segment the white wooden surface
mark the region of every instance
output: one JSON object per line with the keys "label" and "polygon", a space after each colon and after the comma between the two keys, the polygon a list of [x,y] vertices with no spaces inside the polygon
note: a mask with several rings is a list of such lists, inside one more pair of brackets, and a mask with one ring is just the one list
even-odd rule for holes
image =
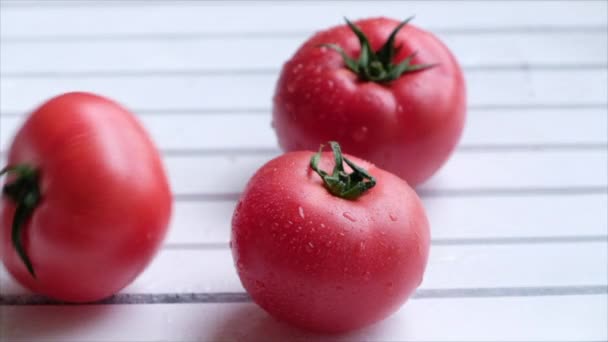
{"label": "white wooden surface", "polygon": [[[167,242],[151,266],[135,282],[108,303],[82,306],[49,305],[44,299],[27,292],[0,269],[0,341],[390,341],[575,341],[608,339],[608,4],[604,1],[461,1],[373,2],[357,1],[177,2],[73,1],[0,1],[0,154],[3,158],[12,136],[29,110],[47,98],[67,90],[90,90],[113,97],[134,110],[164,153],[176,199],[174,217]],[[340,23],[344,15],[353,18],[380,15],[417,15],[415,23],[436,32],[452,49],[464,66],[469,90],[469,116],[462,143],[448,164],[419,190],[429,214],[433,233],[433,247],[425,280],[415,297],[387,321],[345,336],[317,336],[298,331],[276,322],[248,300],[234,270],[227,245],[234,202],[249,176],[264,162],[280,153],[270,124],[271,95],[280,65],[312,31]]]}

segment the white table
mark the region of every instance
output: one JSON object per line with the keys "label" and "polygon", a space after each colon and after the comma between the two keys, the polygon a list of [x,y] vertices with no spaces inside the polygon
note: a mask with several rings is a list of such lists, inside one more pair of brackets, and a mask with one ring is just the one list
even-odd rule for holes
{"label": "white table", "polygon": [[[551,341],[608,340],[607,208],[608,8],[606,1],[382,2],[160,2],[102,2],[68,1],[4,2],[0,6],[0,151],[4,152],[27,111],[51,96],[69,90],[89,90],[110,96],[133,109],[163,151],[175,196],[175,214],[166,244],[148,270],[109,304],[80,306],[51,305],[21,288],[2,269],[0,279],[0,341],[289,341],[294,340],[369,341]],[[276,322],[246,298],[235,272],[228,247],[230,220],[236,197],[255,168],[279,153],[270,123],[271,98],[279,67],[314,30],[342,23],[342,16],[357,18],[382,14],[404,18],[416,13],[415,24],[437,33],[453,50],[465,69],[469,93],[468,123],[461,145],[447,165],[419,190],[428,209],[433,233],[433,246],[425,280],[414,299],[386,321],[350,335],[329,337],[307,334]]]}

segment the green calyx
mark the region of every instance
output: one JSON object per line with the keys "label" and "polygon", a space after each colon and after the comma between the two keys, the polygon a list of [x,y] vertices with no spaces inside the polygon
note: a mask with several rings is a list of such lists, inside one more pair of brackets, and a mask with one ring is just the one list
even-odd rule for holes
{"label": "green calyx", "polygon": [[28,219],[29,219],[40,202],[41,196],[39,186],[39,173],[35,169],[25,165],[18,165],[14,166],[8,166],[0,171],[0,176],[5,174],[10,175],[15,175],[15,179],[11,182],[7,183],[3,188],[3,195],[9,198],[16,206],[15,213],[12,224],[12,243],[17,253],[27,268],[30,274],[35,278],[36,276],[31,262],[24,248],[22,240],[22,232]]}
{"label": "green calyx", "polygon": [[388,82],[398,79],[403,74],[419,71],[433,67],[435,64],[412,64],[412,61],[416,54],[416,51],[397,64],[393,64],[393,59],[401,47],[395,46],[395,41],[397,33],[408,23],[414,18],[412,17],[400,23],[391,33],[384,45],[377,51],[373,51],[369,41],[365,34],[354,24],[345,18],[346,22],[350,28],[357,36],[361,45],[361,51],[358,60],[356,60],[347,55],[343,48],[335,44],[326,44],[320,45],[334,50],[341,55],[347,67],[352,71],[358,75],[361,80],[381,83]]}
{"label": "green calyx", "polygon": [[[336,142],[331,141],[330,145],[333,151],[335,162],[335,166],[331,175],[319,168],[318,164],[320,160],[323,146],[320,147],[319,152],[312,156],[310,162],[310,166],[323,180],[326,187],[333,195],[350,200],[354,200],[376,185],[376,180],[368,172],[351,161],[342,155],[340,145]],[[347,173],[344,169],[344,162],[353,169],[353,173]]]}

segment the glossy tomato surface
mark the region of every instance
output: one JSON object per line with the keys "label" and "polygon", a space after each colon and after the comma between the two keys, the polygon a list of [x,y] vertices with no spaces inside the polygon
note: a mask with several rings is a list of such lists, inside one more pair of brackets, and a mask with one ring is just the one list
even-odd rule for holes
{"label": "glossy tomato surface", "polygon": [[[396,65],[412,55],[412,65],[435,65],[423,70],[407,72],[391,82],[365,81],[347,67],[341,54],[321,44],[334,44],[342,48],[348,56],[357,59],[361,51],[361,44],[355,34],[346,24],[317,33],[302,45],[290,60],[285,63],[276,87],[273,111],[273,122],[280,145],[286,151],[307,149],[316,150],[321,142],[336,140],[351,154],[366,159],[399,176],[414,186],[423,182],[436,172],[447,160],[460,138],[465,119],[466,95],[464,78],[458,63],[447,47],[435,35],[409,24],[398,31],[395,40],[395,54],[393,61]],[[354,22],[368,38],[373,51],[378,51],[387,40],[391,32],[399,25],[399,21],[385,18],[373,18]]]}
{"label": "glossy tomato surface", "polygon": [[[160,156],[147,134],[130,112],[111,100],[89,93],[69,93],[51,99],[33,112],[15,137],[8,155],[8,166],[26,165],[38,171],[41,199],[22,230],[23,245],[35,272],[35,278],[29,273],[11,241],[11,229],[16,205],[4,195],[1,202],[0,218],[2,261],[11,274],[23,285],[33,291],[60,300],[77,302],[94,301],[110,296],[134,280],[152,259],[166,233],[171,213],[172,197]],[[8,176],[7,181],[13,180],[15,176]]]}
{"label": "glossy tomato surface", "polygon": [[[401,306],[422,281],[429,250],[429,226],[422,204],[415,192],[400,178],[354,157],[348,157],[375,177],[378,184],[356,199],[348,200],[332,195],[324,186],[320,177],[308,166],[312,152],[291,152],[272,160],[258,170],[248,184],[236,208],[232,223],[232,251],[242,284],[256,303],[275,317],[299,327],[324,332],[341,332],[359,328],[385,318]],[[330,171],[334,164],[331,153],[323,153],[320,164],[323,169]]]}

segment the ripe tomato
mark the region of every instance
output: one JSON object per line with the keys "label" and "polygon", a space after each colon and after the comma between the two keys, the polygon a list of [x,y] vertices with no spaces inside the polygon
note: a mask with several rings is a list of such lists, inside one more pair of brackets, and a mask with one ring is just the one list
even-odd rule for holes
{"label": "ripe tomato", "polygon": [[0,207],[1,251],[2,261],[8,270],[21,284],[35,292],[60,300],[76,302],[94,301],[110,296],[131,282],[150,262],[165,236],[171,212],[172,196],[159,154],[144,130],[131,114],[117,103],[102,97],[85,93],[69,93],[51,99],[32,113],[15,137],[8,155],[7,178]]}
{"label": "ripe tomato", "polygon": [[[339,332],[359,328],[382,319],[399,308],[421,282],[426,264],[429,247],[429,233],[428,222],[421,202],[414,191],[400,178],[373,165],[354,157],[341,157],[339,146],[332,142],[335,160],[328,153],[318,154],[311,160],[312,153],[303,151],[287,153],[267,163],[250,180],[238,204],[233,217],[231,247],[241,282],[256,303],[272,315],[300,327],[323,332]],[[323,171],[330,168],[335,163],[334,173],[328,174]],[[349,169],[342,169],[343,160],[349,165]],[[324,177],[314,172],[313,167]]]}
{"label": "ripe tomato", "polygon": [[307,149],[314,150],[324,141],[337,140],[351,154],[366,159],[416,185],[424,181],[437,171],[448,158],[458,141],[464,124],[466,99],[464,78],[457,62],[446,46],[433,35],[406,23],[384,18],[373,18],[332,28],[318,33],[304,43],[290,60],[283,67],[274,97],[273,122],[280,145],[286,151]]}

